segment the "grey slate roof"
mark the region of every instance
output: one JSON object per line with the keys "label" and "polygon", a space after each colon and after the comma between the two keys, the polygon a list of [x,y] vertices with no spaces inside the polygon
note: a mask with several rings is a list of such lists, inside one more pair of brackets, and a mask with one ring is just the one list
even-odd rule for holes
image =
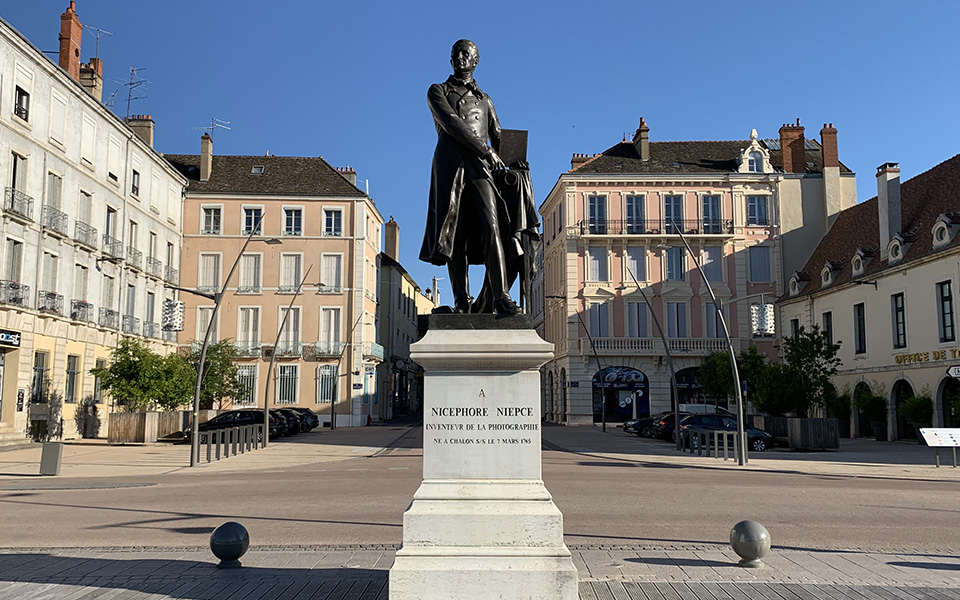
{"label": "grey slate roof", "polygon": [[[214,156],[210,180],[200,183],[200,155],[166,154],[165,158],[188,179],[188,191],[196,193],[225,193],[251,195],[316,196],[338,196],[365,197],[363,193],[321,157],[241,156]],[[253,166],[263,166],[263,174],[252,174]]]}
{"label": "grey slate roof", "polygon": [[[735,173],[739,167],[738,160],[743,150],[750,145],[750,140],[730,141],[682,141],[650,142],[650,159],[644,162],[631,141],[622,141],[569,172],[580,174],[676,173],[680,174],[701,173]],[[823,169],[822,158],[819,144],[813,140],[807,140],[806,160],[808,173],[821,173]],[[782,156],[777,143],[777,150],[770,150],[770,163],[778,172],[782,172]],[[849,169],[841,163],[840,173],[851,173]]]}

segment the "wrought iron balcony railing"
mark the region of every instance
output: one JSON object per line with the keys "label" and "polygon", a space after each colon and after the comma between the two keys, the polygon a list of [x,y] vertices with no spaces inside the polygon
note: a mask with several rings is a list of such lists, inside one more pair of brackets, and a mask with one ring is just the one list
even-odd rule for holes
{"label": "wrought iron balcony railing", "polygon": [[235,352],[237,357],[259,357],[261,354],[261,344],[257,341],[240,341],[234,343]]}
{"label": "wrought iron balcony railing", "polygon": [[290,357],[299,357],[302,353],[302,343],[298,341],[280,341],[275,348],[275,353],[277,356]]}
{"label": "wrought iron balcony railing", "polygon": [[613,221],[607,220],[601,221],[587,220],[581,221],[570,228],[575,235],[667,235],[680,233],[694,235],[728,235],[733,233],[733,220],[710,219],[688,220],[644,220],[634,219],[623,221]]}
{"label": "wrought iron balcony railing", "polygon": [[148,338],[159,339],[161,334],[161,329],[160,324],[153,322],[143,322],[143,335]]}
{"label": "wrought iron balcony railing", "polygon": [[164,342],[173,342],[173,343],[177,342],[177,331],[163,331],[162,338]]}
{"label": "wrought iron balcony railing", "polygon": [[84,222],[78,220],[75,222],[74,239],[78,242],[92,248],[97,248],[97,229]]}
{"label": "wrought iron balcony railing", "polygon": [[238,284],[237,293],[246,294],[261,293],[261,286],[258,284],[243,284],[239,285]]}
{"label": "wrought iron balcony railing", "polygon": [[103,242],[102,249],[103,253],[116,258],[123,258],[123,251],[122,242],[118,239],[105,233],[102,237]]}
{"label": "wrought iron balcony railing", "polygon": [[42,312],[57,314],[59,315],[63,313],[63,307],[64,303],[62,295],[52,291],[40,290],[38,294],[38,302],[37,309]]}
{"label": "wrought iron balcony railing", "polygon": [[374,342],[365,342],[363,346],[363,357],[382,361],[384,357],[384,349],[382,345]]}
{"label": "wrought iron balcony railing", "polygon": [[337,286],[329,285],[319,285],[317,294],[338,294],[343,292],[342,286],[336,285]]}
{"label": "wrought iron balcony railing", "polygon": [[46,228],[64,236],[69,236],[68,221],[68,215],[60,210],[50,206],[44,206],[42,210],[42,225]]}
{"label": "wrought iron balcony railing", "polygon": [[141,331],[140,328],[140,319],[126,314],[123,318],[123,332],[128,334],[139,335]]}
{"label": "wrought iron balcony railing", "polygon": [[4,211],[16,218],[17,217],[31,221],[33,220],[33,199],[32,197],[13,187],[7,187],[5,191],[3,206]]}
{"label": "wrought iron balcony railing", "polygon": [[148,274],[157,278],[163,278],[163,265],[162,261],[152,257],[147,256],[146,261],[146,270]]}
{"label": "wrought iron balcony railing", "polygon": [[70,318],[73,320],[81,322],[90,322],[94,321],[94,305],[83,300],[72,300]]}
{"label": "wrought iron balcony railing", "polygon": [[127,249],[126,261],[128,265],[137,269],[140,269],[142,264],[142,252],[132,246],[128,246]]}
{"label": "wrought iron balcony railing", "polygon": [[28,301],[30,294],[30,286],[18,282],[5,280],[0,280],[0,303],[15,305],[25,307],[28,305]]}
{"label": "wrought iron balcony railing", "polygon": [[101,307],[99,313],[99,324],[101,327],[105,327],[113,329],[119,329],[120,320],[119,316],[119,312],[111,309]]}
{"label": "wrought iron balcony railing", "polygon": [[314,354],[318,357],[336,357],[340,356],[346,346],[346,342],[340,342],[337,341],[333,342],[316,342],[314,345]]}
{"label": "wrought iron balcony railing", "polygon": [[298,285],[294,284],[293,285],[287,284],[281,284],[278,288],[278,293],[285,294],[289,294],[296,293]]}
{"label": "wrought iron balcony railing", "polygon": [[167,266],[165,272],[164,279],[169,283],[175,285],[179,285],[179,274],[177,269],[171,266]]}

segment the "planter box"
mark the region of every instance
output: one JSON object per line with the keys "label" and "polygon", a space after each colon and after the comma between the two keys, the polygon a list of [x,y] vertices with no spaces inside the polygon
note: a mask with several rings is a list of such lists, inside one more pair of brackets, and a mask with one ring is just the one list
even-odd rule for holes
{"label": "planter box", "polygon": [[837,418],[788,418],[788,441],[790,449],[801,450],[839,450],[839,432]]}
{"label": "planter box", "polygon": [[157,441],[158,421],[158,412],[143,412],[141,413],[110,413],[109,418],[109,425],[108,444],[139,443],[153,443]]}
{"label": "planter box", "polygon": [[870,424],[873,435],[876,441],[887,441],[887,425],[886,421],[871,421]]}

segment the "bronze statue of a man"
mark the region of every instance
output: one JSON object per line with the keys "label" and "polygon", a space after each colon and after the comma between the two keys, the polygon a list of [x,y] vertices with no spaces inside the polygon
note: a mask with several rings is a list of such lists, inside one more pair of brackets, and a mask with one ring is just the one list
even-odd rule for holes
{"label": "bronze statue of a man", "polygon": [[492,100],[475,84],[473,73],[479,62],[478,47],[470,40],[459,40],[453,46],[450,59],[454,74],[442,83],[433,84],[428,90],[428,103],[438,132],[438,140],[433,159],[428,213],[420,259],[436,265],[447,265],[456,312],[469,313],[472,307],[468,278],[468,264],[484,264],[486,273],[484,290],[490,294],[490,303],[484,303],[483,311],[506,315],[516,314],[519,308],[509,295],[504,239],[509,234],[505,227],[504,203],[495,183],[494,173],[506,168],[499,156],[501,129]]}

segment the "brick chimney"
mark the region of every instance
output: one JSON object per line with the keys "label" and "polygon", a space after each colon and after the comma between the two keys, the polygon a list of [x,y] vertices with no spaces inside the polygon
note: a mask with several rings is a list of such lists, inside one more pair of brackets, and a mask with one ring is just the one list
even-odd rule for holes
{"label": "brick chimney", "polygon": [[213,142],[212,138],[208,132],[205,132],[201,138],[200,172],[200,181],[204,182],[208,181],[212,172],[212,154]]}
{"label": "brick chimney", "polygon": [[387,256],[394,260],[399,262],[399,227],[392,215],[389,221],[384,224],[384,251]]}
{"label": "brick chimney", "polygon": [[795,125],[785,124],[779,129],[783,171],[787,173],[806,173],[806,160],[804,138],[804,127],[800,125],[800,121],[798,117]]}
{"label": "brick chimney", "polygon": [[145,143],[152,148],[153,146],[155,124],[150,115],[134,115],[124,120],[129,128]]}
{"label": "brick chimney", "polygon": [[891,239],[901,232],[901,208],[900,185],[900,171],[898,163],[889,162],[877,167],[878,205],[880,248],[881,259],[887,260],[887,248]]}
{"label": "brick chimney", "polygon": [[572,155],[571,164],[571,170],[574,170],[588,161],[592,156],[588,154],[580,154],[576,153]]}
{"label": "brick chimney", "polygon": [[833,127],[832,123],[825,124],[820,132],[821,140],[822,159],[824,168],[836,167],[840,166],[838,155],[837,133],[837,129]]}
{"label": "brick chimney", "polygon": [[355,170],[352,167],[346,166],[344,167],[336,167],[336,170],[353,185],[356,186],[357,180],[357,175]]}
{"label": "brick chimney", "polygon": [[643,117],[641,117],[639,127],[636,131],[633,138],[633,143],[642,161],[646,161],[649,160],[649,128]]}
{"label": "brick chimney", "polygon": [[75,81],[80,81],[80,53],[83,27],[75,11],[75,1],[71,1],[69,6],[61,16],[61,29],[59,37],[60,44],[59,57],[59,66],[65,70]]}
{"label": "brick chimney", "polygon": [[91,58],[89,64],[81,64],[79,71],[80,76],[79,81],[89,94],[95,98],[98,102],[102,101],[102,90],[103,86],[102,67],[102,61],[98,58]]}

